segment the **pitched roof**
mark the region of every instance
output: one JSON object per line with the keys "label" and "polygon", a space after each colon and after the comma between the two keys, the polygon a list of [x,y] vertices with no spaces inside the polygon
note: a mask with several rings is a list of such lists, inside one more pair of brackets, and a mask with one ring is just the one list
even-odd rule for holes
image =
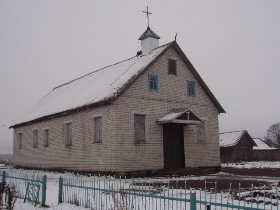
{"label": "pitched roof", "polygon": [[253,139],[257,146],[255,146],[254,145],[253,150],[278,150],[278,148],[275,148],[271,147],[264,142],[264,141],[259,138],[255,138]]}
{"label": "pitched roof", "polygon": [[152,37],[157,39],[161,39],[160,38],[155,32],[153,32],[150,28],[149,26],[144,33],[140,36],[138,40],[142,40],[148,37]]}
{"label": "pitched roof", "polygon": [[192,65],[176,42],[171,42],[157,48],[148,54],[134,57],[128,59],[117,63],[94,71],[81,77],[59,86],[53,89],[16,122],[10,128],[17,127],[29,123],[40,121],[48,117],[52,117],[78,110],[82,108],[91,107],[107,103],[115,99],[119,96],[143,73],[167,50],[172,46],[176,50],[205,92],[216,107],[219,113],[225,113],[225,111],[213,94]]}
{"label": "pitched roof", "polygon": [[247,135],[247,136],[252,143],[253,145],[257,145],[255,143],[249,134],[246,130],[242,130],[240,131],[236,131],[220,133],[219,136],[220,147],[229,147],[234,146],[240,141],[243,136]]}
{"label": "pitched roof", "polygon": [[18,121],[15,125],[34,120],[40,118],[69,110],[75,109],[89,105],[98,103],[109,100],[115,97],[124,89],[128,82],[138,75],[161,53],[172,43],[167,44],[159,47],[148,54],[140,56],[136,56],[120,62],[92,72],[55,88],[51,91],[23,116]]}
{"label": "pitched roof", "polygon": [[157,122],[158,124],[173,123],[187,124],[198,125],[203,123],[203,122],[198,116],[188,109],[184,108],[176,108],[178,109],[173,109],[168,113],[164,116],[160,118]]}

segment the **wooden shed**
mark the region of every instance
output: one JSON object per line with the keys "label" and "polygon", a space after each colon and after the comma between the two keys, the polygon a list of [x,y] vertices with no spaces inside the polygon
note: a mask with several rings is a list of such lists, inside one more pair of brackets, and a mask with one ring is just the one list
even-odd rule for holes
{"label": "wooden shed", "polygon": [[256,144],[257,145],[253,147],[253,156],[254,160],[259,161],[263,160],[272,161],[280,161],[280,150],[279,148],[275,148],[271,147],[265,143],[262,139],[258,138],[255,138],[253,139]]}
{"label": "wooden shed", "polygon": [[231,162],[244,161],[248,161],[253,160],[253,146],[256,146],[256,144],[252,138],[246,130],[241,130],[243,131],[237,131],[220,133],[219,136],[220,148],[220,152],[221,162]]}

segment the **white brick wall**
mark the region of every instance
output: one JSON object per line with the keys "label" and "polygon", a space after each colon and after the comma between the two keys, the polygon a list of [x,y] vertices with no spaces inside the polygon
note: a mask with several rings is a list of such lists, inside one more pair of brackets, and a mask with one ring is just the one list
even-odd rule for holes
{"label": "white brick wall", "polygon": [[[185,153],[185,161],[186,167],[212,166],[219,166],[220,164],[218,133],[218,111],[196,81],[196,97],[190,97],[186,96],[186,81],[195,79],[175,51],[171,48],[144,74],[125,92],[111,105],[91,109],[82,111],[66,116],[56,118],[16,128],[14,131],[14,165],[35,168],[55,168],[75,170],[96,171],[129,171],[162,169],[164,165],[163,156],[163,131],[162,125],[157,125],[156,121],[174,108],[188,108],[193,111],[200,117],[207,118],[207,136],[206,143],[196,143],[196,130],[194,126],[185,126],[184,131]],[[137,144],[134,143],[134,113],[144,113],[147,117],[148,126],[147,131],[148,137],[145,143]],[[93,143],[92,135],[92,124],[93,118],[102,114],[102,131],[103,143]],[[159,93],[149,93],[148,88],[148,73],[154,73],[158,75],[159,83]],[[67,121],[72,121],[73,125],[73,142],[72,146],[65,146],[64,126]],[[172,75],[168,75],[168,58],[177,59],[177,76]],[[33,148],[32,129],[38,128],[39,148]],[[43,128],[49,128],[49,147],[43,147]],[[18,141],[17,137],[19,132],[23,132],[22,149],[18,149]]]}
{"label": "white brick wall", "polygon": [[[119,151],[116,153],[120,162],[120,168],[126,171],[141,170],[146,169],[153,170],[164,168],[163,153],[163,125],[157,125],[156,121],[175,108],[188,108],[193,111],[199,116],[208,119],[206,126],[207,138],[205,143],[196,143],[196,126],[184,126],[185,158],[185,167],[216,166],[220,166],[220,160],[218,134],[218,111],[196,81],[196,97],[188,97],[186,94],[186,80],[196,80],[173,49],[169,49],[154,65],[131,86],[115,103],[119,117],[119,121],[116,131],[116,136],[119,147]],[[135,144],[133,134],[133,112],[138,112],[147,113],[148,123],[148,138],[146,142],[142,144]],[[159,85],[159,93],[149,93],[148,88],[148,73],[154,73],[158,75]],[[177,76],[172,75],[168,75],[168,58],[177,59]]]}
{"label": "white brick wall", "polygon": [[[48,168],[54,168],[78,170],[97,171],[116,171],[116,165],[115,150],[116,145],[114,140],[115,138],[115,125],[116,119],[114,105],[111,105],[80,112],[69,116],[59,117],[30,125],[20,127],[15,129],[14,134],[14,165],[16,166]],[[93,131],[92,127],[93,123],[93,118],[102,115],[103,125],[102,129],[103,141],[102,143],[93,143]],[[73,123],[73,140],[71,146],[65,146],[65,137],[64,135],[65,123],[70,121]],[[33,128],[38,128],[39,148],[33,148],[32,131]],[[44,138],[43,129],[47,127],[49,128],[49,147],[44,147],[43,144]],[[23,132],[22,149],[18,149],[17,133]]]}

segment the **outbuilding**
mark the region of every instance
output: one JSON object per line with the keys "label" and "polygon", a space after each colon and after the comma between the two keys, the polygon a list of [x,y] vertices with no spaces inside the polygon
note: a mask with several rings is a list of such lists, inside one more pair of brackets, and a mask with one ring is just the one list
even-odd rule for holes
{"label": "outbuilding", "polygon": [[253,147],[253,154],[254,160],[259,161],[263,160],[270,161],[280,161],[280,152],[279,148],[275,148],[268,145],[261,139],[259,138],[255,138],[253,139],[256,144],[257,145]]}
{"label": "outbuilding", "polygon": [[256,144],[252,138],[246,130],[242,130],[240,131],[236,131],[220,133],[219,136],[220,144],[220,148],[221,162],[231,162],[244,161],[248,161],[253,160],[253,146],[256,146]]}

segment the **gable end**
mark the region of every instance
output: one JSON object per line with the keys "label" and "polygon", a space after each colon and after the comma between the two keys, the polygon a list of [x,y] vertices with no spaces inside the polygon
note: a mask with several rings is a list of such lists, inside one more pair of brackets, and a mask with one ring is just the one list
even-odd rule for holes
{"label": "gable end", "polygon": [[226,113],[226,112],[222,106],[220,104],[214,95],[206,84],[200,76],[192,64],[182,50],[177,43],[178,42],[173,42],[172,45],[177,53],[178,53],[181,58],[185,64],[189,69],[196,79],[202,88],[210,99],[217,109],[219,113]]}

